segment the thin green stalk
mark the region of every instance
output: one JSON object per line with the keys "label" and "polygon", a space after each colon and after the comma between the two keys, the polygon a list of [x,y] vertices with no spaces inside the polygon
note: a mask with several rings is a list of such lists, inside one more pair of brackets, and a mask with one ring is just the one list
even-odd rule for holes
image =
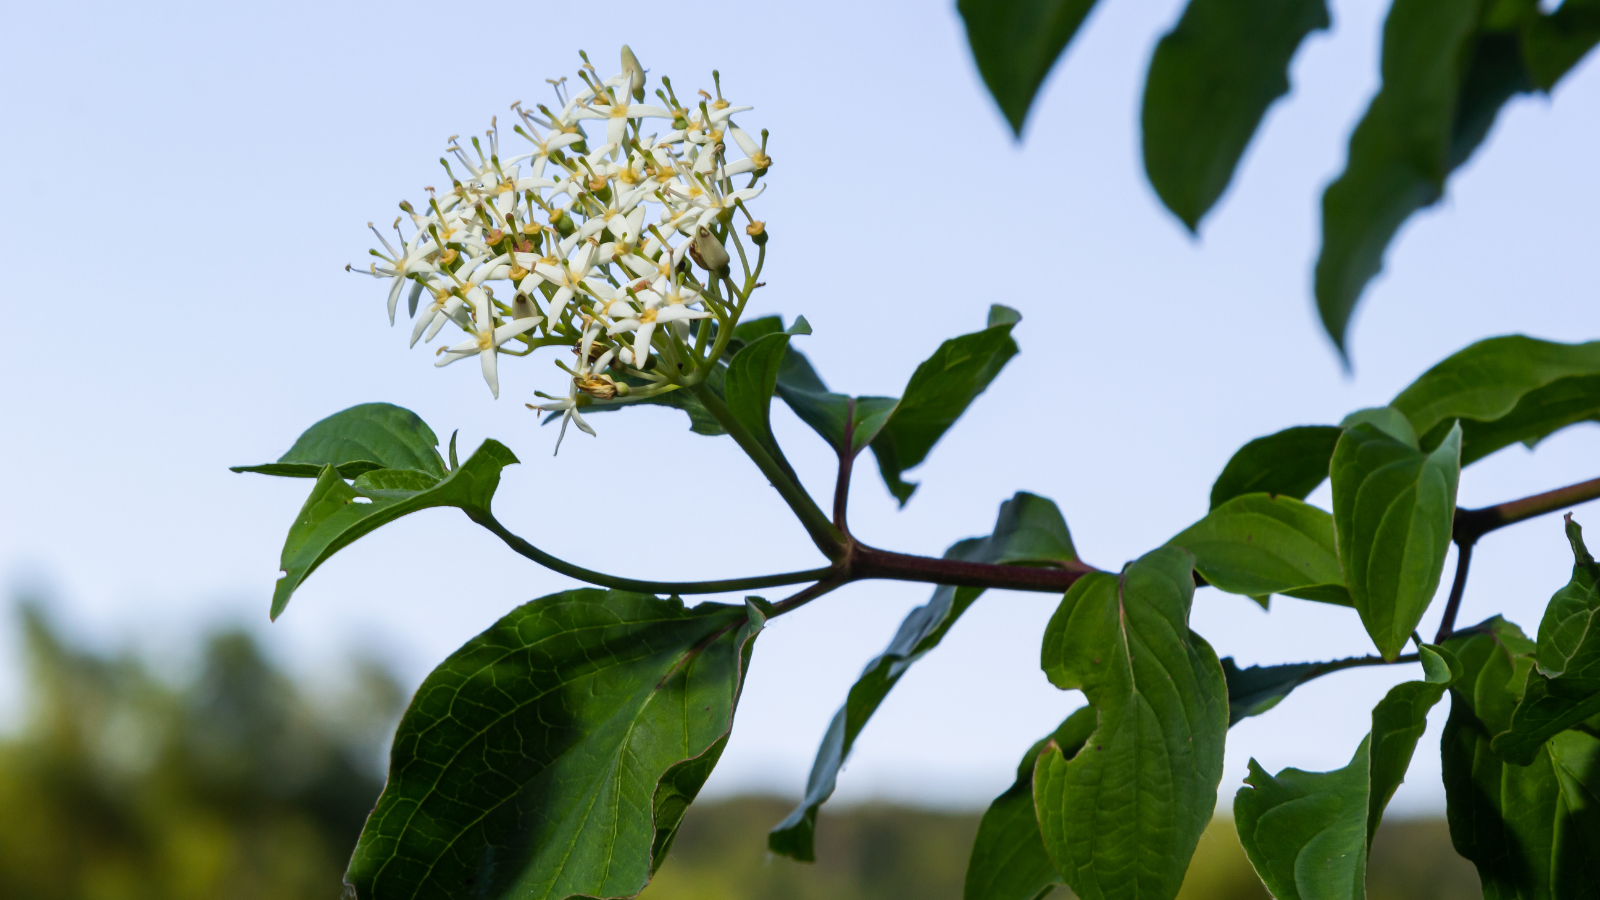
{"label": "thin green stalk", "polygon": [[662,582],[638,580],[614,576],[577,566],[543,551],[507,529],[488,512],[467,510],[468,517],[500,538],[514,551],[552,570],[589,583],[611,588],[645,593],[702,594],[732,592],[803,583],[825,578],[834,573],[831,567],[797,572],[711,581],[689,582]]}
{"label": "thin green stalk", "polygon": [[[848,540],[830,521],[784,464],[780,463],[732,414],[722,399],[703,381],[689,388],[711,414],[749,456],[787,503],[821,552],[831,560],[838,559],[847,551]],[[725,343],[723,335],[719,335],[719,343]]]}

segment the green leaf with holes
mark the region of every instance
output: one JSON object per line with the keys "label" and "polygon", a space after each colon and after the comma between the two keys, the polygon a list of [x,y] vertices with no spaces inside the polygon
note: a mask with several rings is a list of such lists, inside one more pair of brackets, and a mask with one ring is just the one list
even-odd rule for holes
{"label": "green leaf with holes", "polygon": [[694,798],[725,746],[754,641],[771,608],[754,598],[742,606],[707,603],[688,609],[679,601],[617,591],[581,588],[527,602],[463,646],[426,678],[398,726],[386,786],[364,829],[345,878],[360,900],[417,897],[508,900],[563,900],[570,897],[632,897],[643,889],[663,860],[689,801]]}
{"label": "green leaf with holes", "polygon": [[1459,473],[1460,429],[1454,427],[1436,449],[1426,454],[1367,423],[1347,429],[1338,442],[1332,462],[1333,514],[1339,555],[1349,593],[1369,635],[1385,659],[1395,659],[1423,616],[1438,586],[1450,543]]}
{"label": "green leaf with holes", "polygon": [[1304,596],[1311,599],[1350,605],[1338,556],[1332,515],[1320,509],[1287,496],[1258,493],[1235,497],[1208,513],[1205,517],[1167,542],[1169,546],[1182,547],[1195,557],[1195,568],[1209,584],[1226,592],[1258,597],[1278,593]]}
{"label": "green leaf with holes", "polygon": [[1042,665],[1057,688],[1082,689],[1096,713],[1096,728],[1082,748],[1069,757],[1061,745],[1047,745],[1034,769],[1034,795],[1044,846],[1067,884],[1085,900],[1169,900],[1177,894],[1195,847],[1214,810],[1229,716],[1225,677],[1213,649],[1187,626],[1194,587],[1191,556],[1178,548],[1158,549],[1129,564],[1121,574],[1093,573],[1080,578],[1067,593],[1045,632]]}
{"label": "green leaf with holes", "polygon": [[1367,855],[1385,808],[1404,777],[1431,710],[1462,671],[1460,664],[1445,649],[1426,645],[1421,650],[1425,679],[1394,686],[1372,711],[1370,733],[1362,739],[1350,763],[1342,769],[1321,773],[1286,768],[1273,777],[1252,758],[1246,784],[1236,795],[1233,810],[1241,846],[1272,895],[1281,900],[1360,900],[1364,898]]}
{"label": "green leaf with holes", "polygon": [[443,478],[446,470],[437,448],[438,438],[425,422],[412,411],[387,403],[368,403],[349,408],[319,421],[304,432],[287,452],[274,463],[231,467],[231,471],[294,477],[317,478],[325,466],[333,465],[345,479],[378,469],[412,469]]}
{"label": "green leaf with holes", "polygon": [[1020,135],[1030,108],[1045,78],[1094,6],[1095,0],[958,0],[957,7],[965,23],[969,45],[979,72],[1014,133]]}
{"label": "green leaf with holes", "polygon": [[1289,91],[1288,67],[1306,35],[1329,26],[1329,14],[1324,0],[1190,0],[1178,22],[1157,44],[1147,75],[1141,114],[1143,155],[1146,174],[1165,205],[1193,232],[1227,187],[1239,161],[1269,107]]}
{"label": "green leaf with holes", "polygon": [[[818,749],[801,804],[769,833],[769,850],[804,861],[814,860],[814,837],[818,810],[836,788],[838,775],[862,729],[910,666],[939,644],[959,617],[985,592],[979,588],[939,586],[928,603],[915,609],[906,617],[885,652],[868,663],[834,717]],[[963,539],[945,552],[945,558],[975,562],[1044,565],[1078,561],[1066,522],[1052,500],[1021,491],[1002,505],[994,529],[988,537]]]}
{"label": "green leaf with holes", "polygon": [[339,550],[381,526],[419,510],[440,507],[455,507],[470,512],[488,512],[503,467],[519,462],[507,448],[493,439],[485,441],[461,467],[441,477],[415,469],[380,469],[367,471],[348,483],[332,463],[324,466],[309,496],[289,530],[279,564],[284,574],[275,585],[270,617],[276,619],[285,609],[293,593],[314,570]]}

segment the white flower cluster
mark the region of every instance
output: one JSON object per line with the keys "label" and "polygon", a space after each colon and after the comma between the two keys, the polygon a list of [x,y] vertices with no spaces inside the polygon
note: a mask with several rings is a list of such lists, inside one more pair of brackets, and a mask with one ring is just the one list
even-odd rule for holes
{"label": "white flower cluster", "polygon": [[[668,78],[655,93],[663,105],[645,104],[646,73],[629,47],[622,47],[622,72],[602,80],[585,57],[578,76],[584,86],[568,95],[566,79],[552,82],[560,107],[511,105],[519,120],[513,130],[531,145],[519,154],[502,158],[498,124],[464,148],[453,137],[447,150],[457,162],[440,159],[452,183],[448,192],[429,187],[426,204],[400,203],[415,229],[407,238],[396,218],[397,246],[373,228],[383,246],[368,273],[391,281],[387,307],[391,323],[408,280],[414,325],[410,343],[431,342],[447,323],[466,331],[466,340],[438,349],[439,367],[475,355],[493,395],[499,397],[497,358],[557,345],[575,348],[576,362],[556,361],[571,377],[567,394],[531,408],[564,412],[563,435],[568,421],[593,434],[576,410],[590,403],[648,396],[694,383],[712,365],[755,286],[766,239],[765,227],[744,207],[766,187],[758,182],[771,164],[764,145],[736,125],[732,116],[752,108],[733,106],[721,96],[720,76],[713,72],[716,90],[681,103]],[[732,221],[737,210],[748,220],[743,232],[762,252],[753,269]],[[729,240],[734,244],[745,277],[738,284],[730,271]],[[662,134],[647,132],[648,120],[661,120]]]}

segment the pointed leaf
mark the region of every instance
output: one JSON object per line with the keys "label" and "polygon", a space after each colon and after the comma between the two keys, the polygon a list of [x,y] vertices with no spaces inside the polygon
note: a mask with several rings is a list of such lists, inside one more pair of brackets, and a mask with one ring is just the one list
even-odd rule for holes
{"label": "pointed leaf", "polygon": [[1446,644],[1457,652],[1466,671],[1451,693],[1451,711],[1442,738],[1443,772],[1450,830],[1456,851],[1476,864],[1486,898],[1573,898],[1593,896],[1595,871],[1600,871],[1600,740],[1583,731],[1565,731],[1540,746],[1529,766],[1509,765],[1490,749],[1491,737],[1505,730],[1533,663],[1533,645],[1516,626],[1496,617],[1473,628],[1458,631]]}
{"label": "pointed leaf", "polygon": [[284,573],[275,586],[270,617],[276,619],[286,607],[293,593],[314,570],[340,549],[381,526],[419,510],[446,506],[487,513],[503,467],[519,462],[513,454],[498,441],[486,440],[461,467],[439,480],[426,471],[385,469],[370,471],[347,483],[332,464],[326,465],[288,533],[279,564]]}
{"label": "pointed leaf", "polygon": [[958,0],[957,7],[966,25],[968,40],[978,70],[1015,134],[1020,135],[1030,107],[1043,81],[1094,5],[1095,0]]}
{"label": "pointed leaf", "polygon": [[1312,598],[1349,605],[1337,550],[1332,516],[1321,509],[1287,497],[1258,493],[1234,497],[1170,540],[1167,545],[1185,548],[1195,557],[1195,568],[1211,585],[1225,592],[1256,596],[1295,591],[1308,592]]}
{"label": "pointed leaf", "polygon": [[1384,810],[1404,776],[1426,724],[1426,716],[1461,672],[1461,665],[1444,649],[1426,645],[1422,650],[1426,680],[1407,682],[1392,688],[1372,711],[1372,726],[1346,767],[1322,774],[1290,768],[1269,776],[1253,758],[1250,762],[1250,776],[1233,801],[1236,828],[1246,854],[1273,896],[1282,900],[1360,900],[1364,898],[1367,855]]}
{"label": "pointed leaf", "polygon": [[1528,676],[1525,688],[1506,731],[1493,736],[1491,747],[1501,758],[1518,765],[1531,765],[1543,744],[1553,736],[1600,713],[1600,569],[1583,543],[1581,529],[1568,513],[1566,520],[1567,536],[1576,557],[1570,581],[1552,597],[1541,623],[1536,654],[1537,669]]}
{"label": "pointed leaf", "polygon": [[1437,589],[1450,542],[1459,472],[1460,430],[1452,429],[1437,449],[1427,455],[1365,423],[1345,431],[1336,448],[1332,465],[1333,507],[1339,554],[1349,593],[1370,636],[1385,659],[1394,660],[1416,627]]}
{"label": "pointed leaf", "polygon": [[725,744],[755,636],[764,622],[763,604],[754,600],[742,607],[708,603],[687,610],[679,601],[617,591],[579,589],[545,597],[520,607],[457,651],[423,682],[398,728],[387,785],[366,825],[345,878],[360,900],[427,897],[556,900],[571,897],[632,897],[645,887],[681,818]]}
{"label": "pointed leaf", "polygon": [[1390,437],[1414,449],[1420,449],[1420,443],[1416,431],[1403,413],[1390,406],[1384,406],[1358,410],[1347,415],[1340,423],[1340,428],[1347,430],[1361,424],[1370,425]]}
{"label": "pointed leaf", "polygon": [[1083,690],[1097,714],[1096,730],[1070,759],[1059,745],[1047,745],[1035,769],[1034,794],[1044,845],[1064,879],[1083,900],[1169,900],[1176,895],[1198,840],[1214,810],[1228,720],[1226,685],[1221,666],[1210,646],[1187,627],[1194,586],[1190,555],[1176,548],[1160,548],[1129,564],[1121,575],[1094,573],[1081,578],[1069,590],[1047,628],[1042,655],[1043,668],[1058,688]]}
{"label": "pointed leaf", "polygon": [[1522,52],[1534,84],[1546,93],[1600,41],[1600,0],[1565,0],[1553,13],[1536,17],[1525,30],[1523,35]]}
{"label": "pointed leaf", "polygon": [[1246,669],[1239,669],[1231,656],[1221,660],[1228,692],[1230,728],[1245,718],[1261,714],[1276,706],[1295,688],[1326,671],[1325,664],[1315,663],[1301,663],[1266,666],[1252,666]]}
{"label": "pointed leaf", "polygon": [[436,448],[438,441],[431,429],[413,412],[388,403],[369,403],[352,407],[321,420],[306,430],[276,463],[231,467],[231,471],[294,477],[317,478],[325,466],[332,465],[347,479],[378,468],[415,469],[443,479],[445,473],[443,462]]}
{"label": "pointed leaf", "polygon": [[1366,284],[1380,270],[1386,246],[1410,214],[1439,200],[1450,165],[1451,146],[1465,64],[1479,13],[1478,0],[1394,0],[1384,26],[1381,59],[1382,85],[1350,139],[1346,170],[1326,190],[1323,200],[1323,242],[1315,273],[1315,295],[1326,331],[1343,353],[1349,318]]}
{"label": "pointed leaf", "polygon": [[1342,430],[1335,426],[1296,426],[1249,442],[1232,456],[1213,486],[1210,499],[1210,508],[1214,510],[1231,499],[1246,494],[1263,492],[1303,500],[1327,478],[1333,451]]}
{"label": "pointed leaf", "polygon": [[1010,333],[1020,317],[1015,311],[997,305],[990,310],[990,325],[983,330],[945,341],[937,351],[916,368],[899,401],[871,445],[885,483],[903,508],[918,485],[901,480],[903,472],[922,463],[934,445],[996,377],[1007,361],[1019,351]]}
{"label": "pointed leaf", "polygon": [[1462,462],[1465,466],[1517,441],[1532,446],[1553,432],[1583,421],[1600,421],[1600,341],[1569,345],[1511,334],[1478,342],[1437,363],[1393,399],[1391,405],[1405,414],[1429,448],[1442,439],[1452,420],[1460,419],[1463,430]]}
{"label": "pointed leaf", "polygon": [[[983,589],[939,586],[928,603],[911,611],[887,649],[866,666],[832,721],[819,749],[807,783],[806,794],[797,808],[771,831],[768,840],[770,851],[804,861],[814,860],[814,834],[818,809],[835,791],[838,775],[858,735],[907,669],[937,645],[966,609],[982,595]],[[990,563],[1047,564],[1078,560],[1067,525],[1053,501],[1021,491],[1002,504],[995,527],[989,537],[962,539],[943,555],[948,559]]]}
{"label": "pointed leaf", "polygon": [[789,346],[789,338],[796,334],[810,334],[810,327],[801,316],[791,330],[765,335],[750,342],[729,362],[724,381],[723,391],[729,411],[768,451],[787,470],[788,465],[772,433],[770,422],[770,404]]}
{"label": "pointed leaf", "polygon": [[1014,785],[996,798],[982,817],[974,843],[964,883],[963,900],[1038,900],[1054,886],[1064,882],[1044,848],[1034,804],[1033,775],[1036,761],[1047,744],[1052,741],[1068,755],[1075,755],[1095,728],[1096,715],[1093,708],[1085,706],[1071,714],[1052,735],[1035,743],[1022,758]]}
{"label": "pointed leaf", "polygon": [[1142,111],[1143,156],[1147,176],[1165,205],[1193,231],[1228,185],[1240,159],[1270,105],[1289,91],[1288,67],[1306,35],[1329,26],[1325,0],[1190,0],[1176,26],[1158,42],[1147,74]]}

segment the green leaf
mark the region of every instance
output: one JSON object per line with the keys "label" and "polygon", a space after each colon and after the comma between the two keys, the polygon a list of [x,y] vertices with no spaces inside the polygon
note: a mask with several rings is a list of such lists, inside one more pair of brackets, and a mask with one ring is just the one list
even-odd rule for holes
{"label": "green leaf", "polygon": [[1277,705],[1295,688],[1326,671],[1323,663],[1301,663],[1266,666],[1253,666],[1240,670],[1232,657],[1224,657],[1221,662],[1228,694],[1230,728],[1243,719],[1264,713]]}
{"label": "green leaf", "polygon": [[1420,444],[1415,430],[1404,414],[1390,406],[1360,409],[1346,416],[1340,423],[1340,428],[1347,430],[1361,424],[1370,425],[1390,437],[1414,449],[1420,449]]}
{"label": "green leaf", "polygon": [[1532,80],[1539,89],[1547,92],[1600,41],[1600,0],[1565,0],[1552,14],[1538,16],[1523,32],[1522,53]]}
{"label": "green leaf", "polygon": [[1052,741],[1068,755],[1076,755],[1095,728],[1096,717],[1093,707],[1085,706],[1071,714],[1052,735],[1035,743],[1022,758],[1014,785],[996,798],[982,817],[969,861],[963,892],[963,900],[1039,900],[1055,885],[1065,884],[1045,849],[1034,804],[1033,777],[1036,762],[1046,745]]}
{"label": "green leaf", "polygon": [[1530,766],[1509,765],[1491,750],[1491,738],[1505,730],[1532,666],[1534,645],[1516,626],[1496,617],[1473,628],[1459,631],[1445,644],[1456,651],[1466,671],[1455,687],[1441,748],[1448,817],[1454,848],[1477,866],[1486,899],[1594,897],[1594,873],[1600,870],[1600,740],[1583,731],[1564,731],[1539,747]]}
{"label": "green leaf", "polygon": [[317,478],[325,466],[334,465],[344,478],[352,478],[377,468],[413,469],[443,478],[446,470],[436,447],[438,440],[433,431],[413,412],[388,403],[369,403],[355,406],[323,419],[307,429],[276,463],[230,467],[233,472],[249,472],[279,476]]}
{"label": "green leaf", "polygon": [[1404,776],[1426,724],[1427,714],[1462,671],[1460,664],[1444,649],[1425,645],[1421,650],[1426,680],[1403,683],[1391,689],[1372,711],[1372,726],[1346,767],[1322,774],[1290,768],[1269,776],[1253,758],[1246,787],[1237,792],[1233,806],[1237,831],[1246,854],[1273,896],[1282,900],[1359,900],[1364,897],[1367,855],[1385,808]]}
{"label": "green leaf", "polygon": [[1166,206],[1192,231],[1227,188],[1240,159],[1268,108],[1289,90],[1288,66],[1307,34],[1329,27],[1329,14],[1323,0],[1190,0],[1177,24],[1158,42],[1147,74],[1142,111],[1143,156],[1147,177]]}
{"label": "green leaf", "polygon": [[[814,861],[814,835],[818,809],[835,791],[838,774],[862,729],[908,668],[937,645],[966,609],[982,595],[983,589],[939,586],[928,603],[915,609],[906,617],[888,648],[867,665],[830,724],[819,748],[802,801],[796,809],[773,829],[768,838],[770,851],[804,861]],[[1066,523],[1053,501],[1021,491],[1001,506],[995,526],[989,537],[964,539],[947,550],[944,558],[973,562],[1044,565],[1078,561]]]}
{"label": "green leaf", "polygon": [[790,336],[810,334],[811,330],[804,317],[798,317],[792,329],[762,336],[750,341],[729,362],[724,380],[723,393],[730,412],[784,467],[789,467],[770,429],[770,402],[789,348]]}
{"label": "green leaf", "polygon": [[968,40],[978,70],[1015,134],[1019,136],[1031,105],[1046,76],[1094,6],[1095,0],[958,0],[957,7],[966,25]]}
{"label": "green leaf", "polygon": [[1343,354],[1349,318],[1368,281],[1380,270],[1385,249],[1400,226],[1414,212],[1439,200],[1448,171],[1459,96],[1478,15],[1478,0],[1394,0],[1384,26],[1381,60],[1382,85],[1350,139],[1346,170],[1326,190],[1323,200],[1323,242],[1315,273],[1315,292],[1321,317],[1328,333]]}
{"label": "green leaf", "polygon": [[1518,765],[1531,765],[1543,744],[1553,736],[1600,713],[1600,568],[1583,543],[1581,528],[1567,514],[1566,531],[1575,559],[1571,580],[1549,602],[1539,630],[1536,658],[1537,669],[1528,676],[1525,688],[1506,731],[1492,736],[1492,750],[1503,759]]}
{"label": "green leaf", "polygon": [[1368,423],[1347,429],[1336,447],[1332,464],[1333,512],[1340,559],[1349,593],[1370,636],[1385,659],[1393,660],[1415,629],[1438,587],[1450,541],[1459,471],[1460,430],[1453,428],[1435,451],[1426,454],[1393,438]]}
{"label": "green leaf", "polygon": [[418,510],[439,507],[455,507],[470,511],[488,511],[503,467],[519,462],[513,454],[498,441],[486,440],[462,466],[440,479],[425,471],[384,469],[369,471],[348,484],[332,464],[325,465],[300,513],[291,526],[282,552],[280,567],[284,573],[275,586],[270,617],[276,619],[286,607],[293,593],[314,570],[340,549],[381,526]]}
{"label": "green leaf", "polygon": [[1033,792],[1045,847],[1065,881],[1083,900],[1169,900],[1176,895],[1197,842],[1214,811],[1229,715],[1224,674],[1213,649],[1187,626],[1194,587],[1190,555],[1176,548],[1160,548],[1129,564],[1121,574],[1092,573],[1078,580],[1067,593],[1045,632],[1042,665],[1056,687],[1083,690],[1097,714],[1097,727],[1081,750],[1069,758],[1058,744],[1049,745],[1038,760]]}
{"label": "green leaf", "polygon": [[1010,333],[1021,316],[1011,309],[997,305],[991,308],[989,324],[984,330],[946,340],[934,354],[918,366],[907,385],[900,400],[870,444],[887,487],[903,507],[918,485],[901,480],[903,472],[922,463],[933,446],[988,386],[1018,349]]}
{"label": "green leaf", "polygon": [[1342,430],[1334,426],[1296,426],[1249,442],[1233,455],[1213,485],[1209,507],[1214,510],[1229,500],[1245,494],[1263,492],[1302,500],[1320,485],[1328,476],[1333,451]]}
{"label": "green leaf", "polygon": [[1182,547],[1195,557],[1195,569],[1213,586],[1226,592],[1255,597],[1294,591],[1307,592],[1311,598],[1350,605],[1349,596],[1344,590],[1332,516],[1325,511],[1289,497],[1258,493],[1232,498],[1167,542],[1168,546]]}
{"label": "green leaf", "polygon": [[1390,405],[1405,414],[1428,448],[1439,443],[1453,420],[1460,419],[1463,431],[1462,465],[1469,464],[1519,440],[1530,447],[1553,432],[1583,421],[1600,421],[1600,341],[1568,345],[1514,334],[1484,340],[1473,344],[1436,364],[1394,398]]}
{"label": "green leaf", "polygon": [[425,897],[554,900],[571,897],[632,897],[645,887],[671,840],[689,800],[696,795],[726,742],[756,633],[770,608],[752,597],[743,607],[708,603],[687,610],[680,601],[617,591],[579,588],[524,604],[458,650],[424,681],[398,727],[387,784],[362,833],[346,877],[360,900]]}

